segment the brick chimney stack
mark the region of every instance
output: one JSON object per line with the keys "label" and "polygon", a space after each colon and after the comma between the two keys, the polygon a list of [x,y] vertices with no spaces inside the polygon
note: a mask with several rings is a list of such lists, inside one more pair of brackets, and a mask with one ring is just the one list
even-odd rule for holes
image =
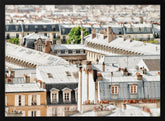
{"label": "brick chimney stack", "polygon": [[93,29],[92,32],[92,38],[93,40],[96,36],[96,29]]}
{"label": "brick chimney stack", "polygon": [[30,83],[30,76],[27,76],[25,73],[24,75],[25,81],[26,83]]}
{"label": "brick chimney stack", "polygon": [[105,28],[104,31],[103,39],[107,38],[107,30]]}
{"label": "brick chimney stack", "polygon": [[108,43],[112,41],[112,30],[110,26],[109,28],[108,26],[107,31]]}
{"label": "brick chimney stack", "polygon": [[84,44],[84,35],[83,37],[84,32],[82,28],[81,31],[81,44]]}
{"label": "brick chimney stack", "polygon": [[105,72],[105,63],[103,61],[102,66],[102,71]]}
{"label": "brick chimney stack", "polygon": [[110,27],[108,27],[107,30],[108,43],[115,39],[116,37],[116,33],[112,32],[112,28]]}
{"label": "brick chimney stack", "polygon": [[45,48],[44,52],[46,53],[50,53],[50,51],[51,41],[47,40],[45,42]]}

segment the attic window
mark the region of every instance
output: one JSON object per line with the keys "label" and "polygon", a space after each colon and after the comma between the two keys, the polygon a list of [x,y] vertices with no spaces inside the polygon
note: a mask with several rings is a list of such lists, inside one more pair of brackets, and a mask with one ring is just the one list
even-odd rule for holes
{"label": "attic window", "polygon": [[46,26],[44,24],[43,29],[44,30],[46,30]]}
{"label": "attic window", "polygon": [[37,27],[39,26],[35,25],[35,29],[39,28]]}
{"label": "attic window", "polygon": [[9,27],[10,26],[6,26],[6,30],[8,31]]}
{"label": "attic window", "polygon": [[52,74],[51,73],[47,73],[48,77],[49,78],[53,78]]}
{"label": "attic window", "polygon": [[25,29],[28,30],[28,26],[26,24]]}
{"label": "attic window", "polygon": [[55,31],[55,25],[52,26],[53,31]]}
{"label": "attic window", "polygon": [[15,26],[17,32],[18,29],[18,26]]}
{"label": "attic window", "polygon": [[67,76],[71,76],[71,73],[68,71],[65,72]]}

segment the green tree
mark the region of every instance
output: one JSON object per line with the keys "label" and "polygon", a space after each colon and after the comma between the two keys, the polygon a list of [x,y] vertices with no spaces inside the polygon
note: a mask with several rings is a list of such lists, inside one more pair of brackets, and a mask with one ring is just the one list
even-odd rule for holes
{"label": "green tree", "polygon": [[19,43],[19,38],[11,38],[10,41],[13,45],[14,44],[18,45]]}
{"label": "green tree", "polygon": [[84,37],[88,35],[89,34],[86,30],[85,28],[82,28],[78,26],[79,27],[73,27],[70,31],[68,35],[69,35],[69,38],[67,42],[69,45],[73,39],[75,44],[80,44],[81,42],[81,29],[83,29],[84,33],[83,32]]}

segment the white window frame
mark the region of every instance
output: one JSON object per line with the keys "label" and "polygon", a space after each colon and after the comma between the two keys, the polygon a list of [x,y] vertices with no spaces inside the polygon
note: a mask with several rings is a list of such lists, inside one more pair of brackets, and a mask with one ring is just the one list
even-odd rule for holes
{"label": "white window frame", "polygon": [[[25,106],[25,95],[19,95],[15,95],[15,106]],[[19,105],[19,96],[21,97],[21,105]]]}
{"label": "white window frame", "polygon": [[[71,102],[71,93],[72,89],[67,88],[63,88],[65,89],[62,89],[63,93],[63,101],[64,103],[68,103]],[[69,94],[69,100],[65,100],[66,94]]]}
{"label": "white window frame", "polygon": [[[52,88],[50,91],[50,97],[51,103],[56,103],[60,102],[59,101],[59,90],[55,88]],[[53,94],[56,94],[56,101],[54,102],[53,99]]]}
{"label": "white window frame", "polygon": [[[130,94],[137,94],[137,89],[138,85],[134,84],[132,84],[128,87],[130,87]],[[132,88],[133,92],[131,90]]]}
{"label": "white window frame", "polygon": [[[119,92],[119,85],[112,85],[111,88],[111,94],[118,94]],[[117,89],[116,90],[116,88],[117,88]]]}

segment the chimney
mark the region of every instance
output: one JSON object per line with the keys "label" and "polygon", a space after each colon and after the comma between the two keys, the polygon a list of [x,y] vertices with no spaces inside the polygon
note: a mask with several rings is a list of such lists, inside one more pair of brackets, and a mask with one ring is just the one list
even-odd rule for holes
{"label": "chimney", "polygon": [[107,30],[105,28],[104,31],[103,39],[107,38]]}
{"label": "chimney", "polygon": [[140,23],[143,24],[143,17],[141,15],[140,19]]}
{"label": "chimney", "polygon": [[137,80],[142,80],[142,75],[139,73],[137,73]]}
{"label": "chimney", "polygon": [[26,83],[30,83],[30,76],[27,76],[25,73],[24,75],[25,81]]}
{"label": "chimney", "polygon": [[87,70],[91,70],[92,69],[92,65],[91,61],[83,60],[82,63],[83,67]]}
{"label": "chimney", "polygon": [[96,29],[93,29],[92,32],[92,38],[93,40],[96,36]]}
{"label": "chimney", "polygon": [[50,53],[50,49],[51,41],[47,40],[45,42],[45,48],[44,52],[46,53]]}
{"label": "chimney", "polygon": [[8,78],[9,77],[11,77],[11,68],[9,68]]}
{"label": "chimney", "polygon": [[81,44],[84,44],[84,35],[83,37],[84,32],[82,28],[81,31]]}
{"label": "chimney", "polygon": [[108,43],[112,41],[112,30],[110,26],[109,28],[108,26],[107,31]]}
{"label": "chimney", "polygon": [[105,72],[105,63],[103,61],[102,66],[102,71]]}
{"label": "chimney", "polygon": [[124,110],[126,110],[126,104],[123,104]]}
{"label": "chimney", "polygon": [[82,111],[82,67],[79,67],[79,78],[78,91],[79,95],[78,96],[78,109],[81,113]]}

